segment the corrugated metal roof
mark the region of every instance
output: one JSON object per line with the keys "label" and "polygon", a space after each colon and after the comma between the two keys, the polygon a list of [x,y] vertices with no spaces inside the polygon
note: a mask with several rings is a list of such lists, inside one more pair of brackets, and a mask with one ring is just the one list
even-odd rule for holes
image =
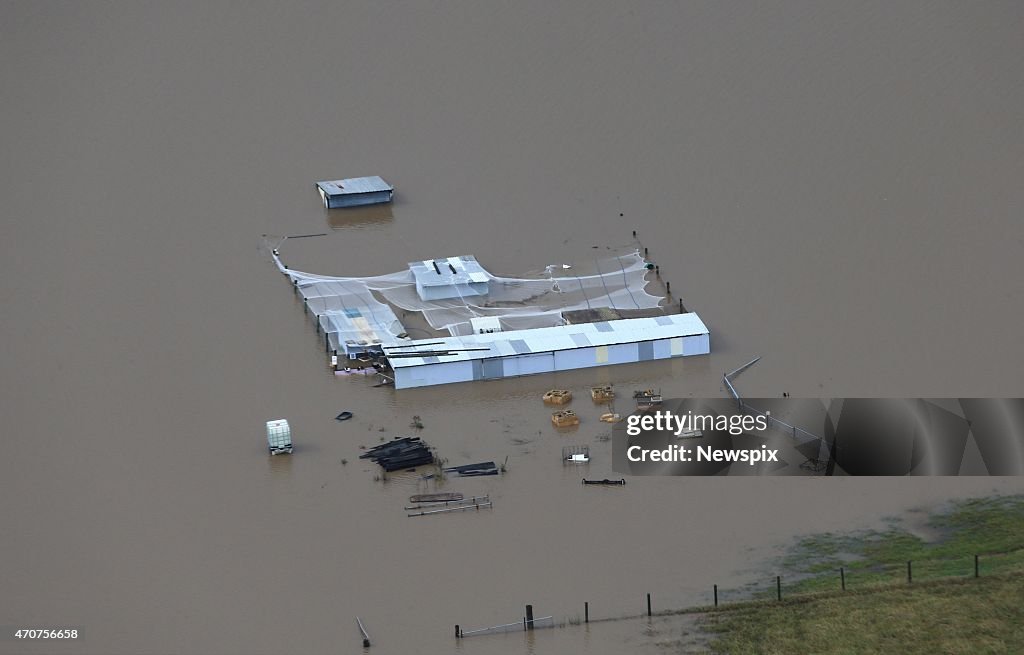
{"label": "corrugated metal roof", "polygon": [[329,334],[337,333],[339,343],[343,346],[364,346],[378,344],[385,340],[391,341],[394,337],[388,330],[398,323],[398,319],[390,308],[386,306],[375,310],[369,307],[349,308],[339,311],[327,311],[320,316],[321,327]]}
{"label": "corrugated metal roof", "polygon": [[329,196],[368,193],[384,191],[393,191],[394,187],[379,176],[364,177],[338,180],[317,182],[317,185]]}
{"label": "corrugated metal roof", "polygon": [[485,283],[489,281],[489,276],[473,256],[441,258],[409,263],[409,268],[412,273],[417,284],[426,287],[473,283]]}
{"label": "corrugated metal roof", "polygon": [[[394,369],[441,362],[454,362],[530,353],[542,353],[591,346],[603,346],[707,334],[708,330],[696,313],[686,313],[660,317],[624,319],[595,324],[587,323],[485,334],[481,334],[387,343],[382,346]],[[392,356],[404,353],[422,352],[427,356]],[[436,354],[448,350],[459,351],[449,355]]]}

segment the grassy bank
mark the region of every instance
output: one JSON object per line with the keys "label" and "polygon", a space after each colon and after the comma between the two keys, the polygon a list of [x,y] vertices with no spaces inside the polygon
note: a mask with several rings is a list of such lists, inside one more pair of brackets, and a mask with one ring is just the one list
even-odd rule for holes
{"label": "grassy bank", "polygon": [[1024,576],[1016,573],[953,582],[935,581],[880,590],[828,594],[818,598],[777,603],[766,602],[724,612],[711,613],[705,620],[704,627],[718,635],[712,645],[714,651],[732,655],[813,653],[822,654],[885,653],[930,654],[1022,653],[1024,649]]}
{"label": "grassy bank", "polygon": [[[911,530],[900,528],[849,535],[820,535],[802,540],[780,564],[786,580],[783,603],[765,600],[737,605],[707,614],[703,627],[716,635],[713,651],[735,655],[758,653],[1024,653],[1024,497],[1003,497],[963,502],[929,517],[925,524]],[[906,583],[906,561],[913,561],[913,584]],[[844,568],[847,591],[840,591],[839,567]],[[974,578],[974,555],[979,556],[979,578]]]}

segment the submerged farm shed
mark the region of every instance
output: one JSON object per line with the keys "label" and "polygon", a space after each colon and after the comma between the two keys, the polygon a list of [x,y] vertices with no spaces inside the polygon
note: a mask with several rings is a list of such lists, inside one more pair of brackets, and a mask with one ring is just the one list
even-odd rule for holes
{"label": "submerged farm shed", "polygon": [[369,289],[355,281],[341,278],[321,278],[311,277],[294,278],[295,290],[303,296],[305,310],[316,318],[319,329],[325,336],[326,350],[342,353],[351,359],[364,355],[378,355],[382,353],[381,343],[393,341],[405,331],[391,307],[375,298]]}
{"label": "submerged farm shed", "polygon": [[326,208],[339,208],[390,202],[393,197],[394,187],[382,178],[378,176],[365,177],[328,181],[322,181],[315,183]]}
{"label": "submerged farm shed", "polygon": [[395,373],[395,385],[397,389],[487,379],[495,379],[581,368],[705,354],[710,352],[709,331],[696,313],[672,315],[479,334],[383,344],[382,348]]}

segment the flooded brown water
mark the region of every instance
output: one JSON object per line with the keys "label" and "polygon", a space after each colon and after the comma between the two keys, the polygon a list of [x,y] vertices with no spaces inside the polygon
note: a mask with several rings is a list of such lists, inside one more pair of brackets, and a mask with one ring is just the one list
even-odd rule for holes
{"label": "flooded brown water", "polygon": [[[565,443],[591,444],[590,478],[611,473],[600,410],[576,400],[584,424],[571,436],[554,433],[539,398],[551,386],[583,390],[595,382],[660,387],[667,396],[721,396],[721,374],[759,354],[764,359],[739,380],[750,396],[1022,396],[1024,150],[1019,110],[1024,104],[1024,5],[1017,3],[598,4],[307,4],[5,3],[0,9],[3,234],[0,331],[4,341],[0,625],[82,626],[79,644],[0,642],[0,652],[159,653],[359,653],[354,616],[365,619],[379,653],[613,653],[659,649],[640,621],[454,642],[451,631],[515,621],[530,602],[539,614],[576,615],[589,600],[593,617],[640,613],[647,591],[661,608],[705,601],[711,584],[730,585],[800,533],[867,526],[904,510],[961,496],[1024,490],[1019,479],[636,479],[622,489],[585,488],[558,460]],[[331,237],[289,241],[281,251],[289,265],[317,273],[363,275],[396,271],[423,257],[473,254],[493,273],[517,274],[631,244],[633,229],[675,291],[712,329],[712,356],[681,361],[399,392],[327,374],[322,345],[285,280],[258,249],[260,235],[326,232]],[[359,447],[405,431],[413,414],[423,417],[423,437],[453,463],[510,458],[507,476],[449,482],[444,489],[492,495],[494,509],[472,514],[405,518],[406,496],[433,487],[399,475],[383,483],[358,459]],[[327,215],[313,187],[315,179],[382,174],[399,188],[391,209]],[[262,422],[280,416],[291,420],[298,450],[292,458],[267,459]],[[356,412],[347,424],[332,420],[342,408]]]}

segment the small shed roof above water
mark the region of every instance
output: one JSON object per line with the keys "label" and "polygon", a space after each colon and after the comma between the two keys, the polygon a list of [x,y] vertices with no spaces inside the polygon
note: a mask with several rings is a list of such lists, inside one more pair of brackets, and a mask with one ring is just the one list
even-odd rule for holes
{"label": "small shed roof above water", "polygon": [[[416,366],[573,349],[650,341],[708,334],[708,330],[696,313],[685,313],[647,318],[638,318],[491,333],[387,343],[383,345],[384,352],[394,369]],[[414,356],[422,350],[425,356]]]}
{"label": "small shed roof above water", "polygon": [[490,279],[487,273],[473,256],[462,256],[436,259],[409,263],[409,268],[417,285],[425,287],[455,285],[453,284],[487,283]]}
{"label": "small shed roof above water", "polygon": [[394,187],[378,175],[365,177],[317,182],[317,186],[328,196],[344,195],[393,191]]}

